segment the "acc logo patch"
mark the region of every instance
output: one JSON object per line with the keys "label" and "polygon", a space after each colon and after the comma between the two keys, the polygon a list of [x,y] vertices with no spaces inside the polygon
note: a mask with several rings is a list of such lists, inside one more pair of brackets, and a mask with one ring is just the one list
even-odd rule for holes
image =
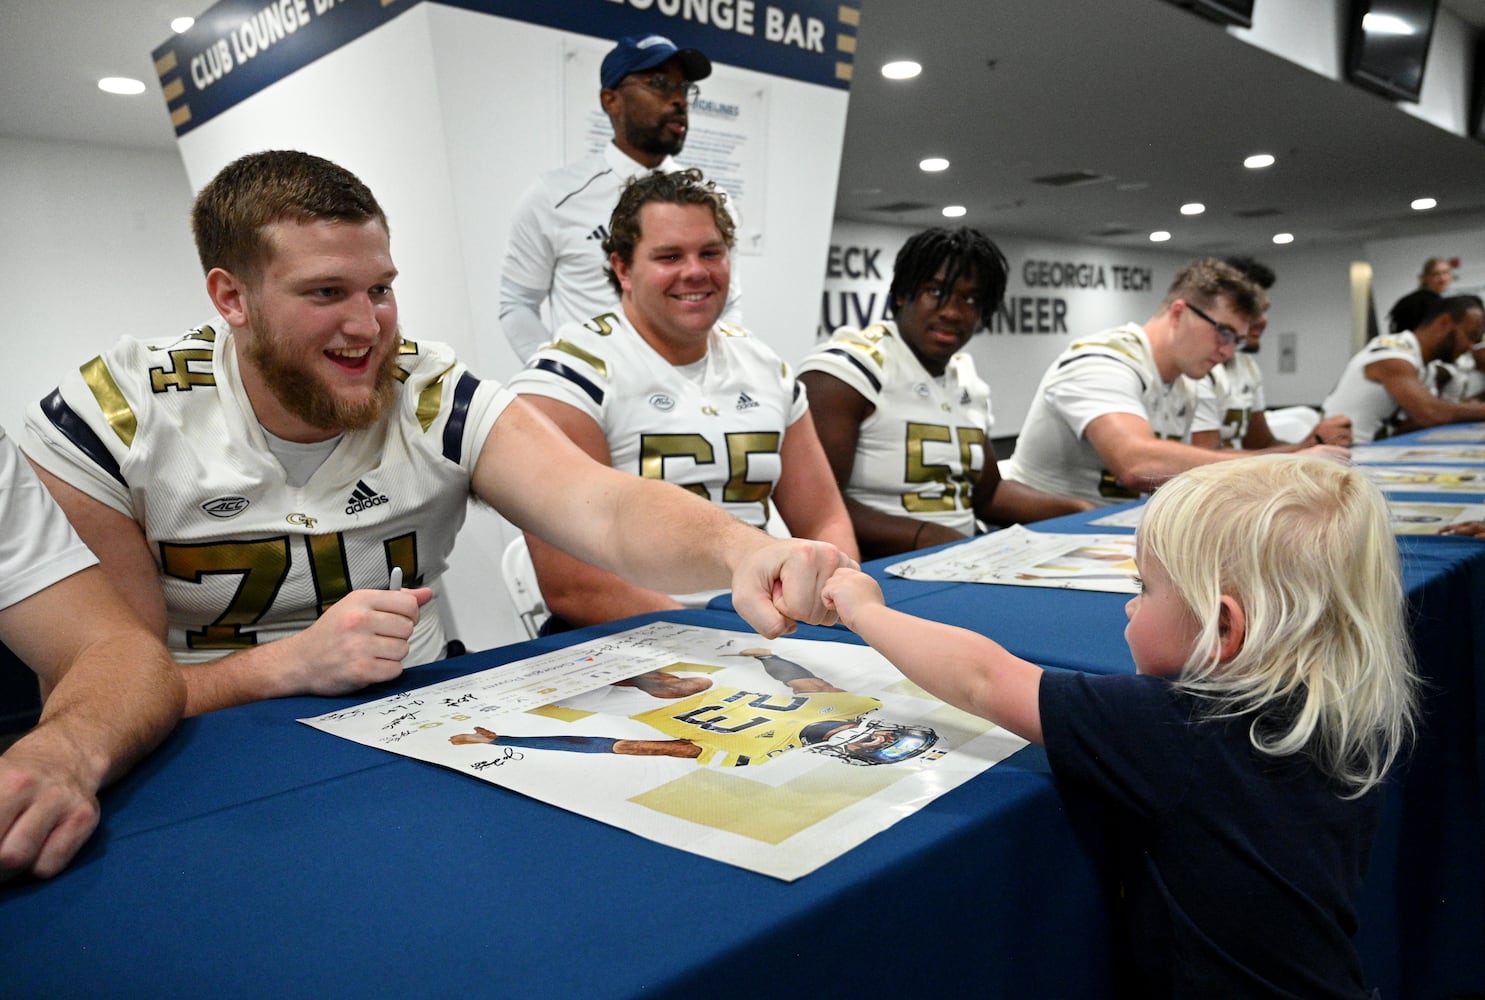
{"label": "acc logo patch", "polygon": [[250,502],[247,498],[239,496],[224,496],[210,499],[201,505],[201,509],[211,516],[224,519],[234,517],[248,508]]}
{"label": "acc logo patch", "polygon": [[675,405],[675,400],[671,397],[662,393],[657,393],[650,396],[648,400],[649,404],[658,410],[665,412],[671,410]]}

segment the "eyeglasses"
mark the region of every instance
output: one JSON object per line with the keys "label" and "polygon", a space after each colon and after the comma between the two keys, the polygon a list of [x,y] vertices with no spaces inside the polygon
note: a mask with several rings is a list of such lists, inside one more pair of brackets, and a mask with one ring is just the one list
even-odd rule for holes
{"label": "eyeglasses", "polygon": [[1237,330],[1228,324],[1218,322],[1200,308],[1188,301],[1182,300],[1190,311],[1213,326],[1218,334],[1218,339],[1221,346],[1234,346],[1241,337]]}
{"label": "eyeglasses", "polygon": [[676,96],[683,97],[687,104],[693,104],[700,94],[700,87],[695,83],[683,80],[676,80],[663,75],[656,75],[646,78],[630,77],[621,82],[620,86],[630,82],[637,83],[666,99]]}

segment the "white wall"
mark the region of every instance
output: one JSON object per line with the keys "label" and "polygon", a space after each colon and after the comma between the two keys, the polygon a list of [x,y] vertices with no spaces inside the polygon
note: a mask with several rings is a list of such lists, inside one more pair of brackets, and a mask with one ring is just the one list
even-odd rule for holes
{"label": "white wall", "polygon": [[0,300],[4,305],[5,365],[0,370],[0,424],[18,438],[26,407],[55,387],[66,366],[80,365],[126,334],[140,338],[171,336],[209,317],[211,308],[188,226],[192,192],[177,154],[0,136],[0,214],[6,235],[0,257]]}

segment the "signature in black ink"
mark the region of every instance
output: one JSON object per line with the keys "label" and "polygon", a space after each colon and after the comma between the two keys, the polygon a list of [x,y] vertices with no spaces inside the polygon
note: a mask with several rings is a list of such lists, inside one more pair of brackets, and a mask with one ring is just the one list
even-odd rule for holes
{"label": "signature in black ink", "polygon": [[524,754],[514,748],[504,746],[501,750],[501,756],[494,760],[474,762],[470,766],[472,770],[481,771],[491,767],[500,767],[510,762],[524,760]]}

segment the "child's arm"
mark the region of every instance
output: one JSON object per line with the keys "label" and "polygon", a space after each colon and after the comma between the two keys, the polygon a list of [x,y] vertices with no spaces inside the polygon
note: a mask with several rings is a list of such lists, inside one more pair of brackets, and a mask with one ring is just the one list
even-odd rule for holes
{"label": "child's arm", "polygon": [[1038,699],[1042,668],[1012,655],[992,640],[964,629],[920,619],[886,607],[876,581],[856,570],[838,569],[821,592],[827,607],[833,607],[843,623],[891,661],[903,674],[945,702],[988,719],[1037,744],[1043,743]]}

